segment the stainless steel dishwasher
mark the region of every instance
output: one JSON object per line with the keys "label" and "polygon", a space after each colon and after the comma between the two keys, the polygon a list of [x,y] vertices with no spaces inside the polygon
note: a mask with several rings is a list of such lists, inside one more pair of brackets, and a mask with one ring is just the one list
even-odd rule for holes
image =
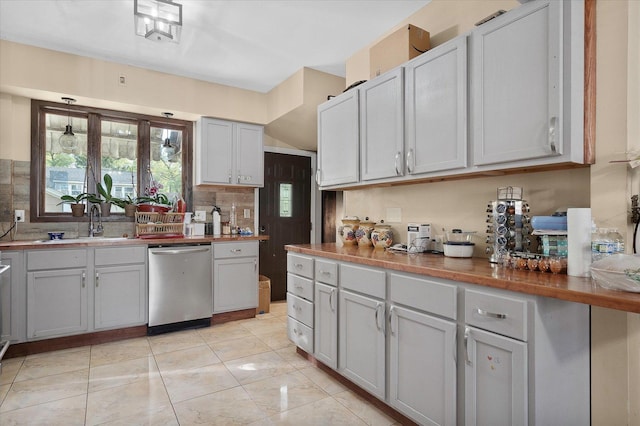
{"label": "stainless steel dishwasher", "polygon": [[208,326],[213,312],[212,293],[212,245],[188,245],[150,246],[148,250],[149,262],[149,313],[148,334],[155,334],[189,327]]}

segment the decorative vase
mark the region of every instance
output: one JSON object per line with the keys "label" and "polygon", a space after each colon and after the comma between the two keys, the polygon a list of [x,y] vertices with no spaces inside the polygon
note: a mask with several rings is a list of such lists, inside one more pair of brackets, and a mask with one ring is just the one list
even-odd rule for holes
{"label": "decorative vase", "polygon": [[390,247],[393,243],[393,233],[390,225],[381,224],[377,224],[374,229],[371,233],[371,239],[373,243],[375,249],[384,249]]}
{"label": "decorative vase", "polygon": [[375,222],[367,221],[368,217],[365,221],[360,222],[357,230],[356,231],[356,237],[357,243],[359,247],[369,247],[373,246],[371,239],[371,234],[376,225]]}
{"label": "decorative vase", "polygon": [[134,204],[128,204],[124,206],[124,213],[126,217],[134,217],[137,209],[137,206]]}
{"label": "decorative vase", "polygon": [[80,203],[78,204],[72,204],[70,205],[73,217],[80,217],[84,216],[85,208],[85,204]]}
{"label": "decorative vase", "polygon": [[339,229],[339,233],[342,239],[343,245],[354,245],[357,243],[356,238],[356,232],[359,226],[360,220],[356,217],[354,218],[345,218],[341,220],[343,224]]}
{"label": "decorative vase", "polygon": [[108,217],[110,216],[111,208],[111,203],[103,202],[101,203],[100,204],[101,212],[101,216],[104,217]]}

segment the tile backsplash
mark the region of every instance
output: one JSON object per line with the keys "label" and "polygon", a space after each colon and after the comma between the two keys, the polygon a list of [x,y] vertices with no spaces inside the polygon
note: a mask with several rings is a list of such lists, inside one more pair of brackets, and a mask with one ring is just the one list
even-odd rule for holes
{"label": "tile backsplash", "polygon": [[[25,210],[25,223],[19,223],[16,229],[4,237],[0,241],[21,240],[34,240],[47,238],[47,232],[54,231],[65,232],[65,238],[74,238],[88,235],[88,226],[86,220],[77,222],[46,222],[30,223],[30,162],[0,159],[0,236],[12,227],[14,210],[19,209]],[[243,228],[249,227],[253,232],[255,211],[253,188],[230,188],[213,186],[211,187],[193,187],[193,210],[205,210],[207,214],[207,221],[211,220],[213,206],[220,207],[222,214],[222,221],[228,221],[233,202],[236,206],[238,225]],[[135,234],[135,227],[133,221],[121,222],[104,221],[104,235],[110,237]],[[245,209],[250,209],[250,219],[244,219],[243,213]]]}

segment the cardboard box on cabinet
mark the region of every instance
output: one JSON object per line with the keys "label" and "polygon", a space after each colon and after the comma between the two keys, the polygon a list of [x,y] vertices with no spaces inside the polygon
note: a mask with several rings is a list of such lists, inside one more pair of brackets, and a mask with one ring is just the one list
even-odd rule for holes
{"label": "cardboard box on cabinet", "polygon": [[370,48],[370,78],[373,78],[383,73],[416,57],[430,49],[430,36],[429,32],[418,27],[409,24],[394,32]]}

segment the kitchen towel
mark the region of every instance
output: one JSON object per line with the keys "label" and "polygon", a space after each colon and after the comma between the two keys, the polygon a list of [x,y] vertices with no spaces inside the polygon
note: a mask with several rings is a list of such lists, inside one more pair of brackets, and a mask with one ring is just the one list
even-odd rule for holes
{"label": "kitchen towel", "polygon": [[591,208],[569,208],[567,211],[568,238],[568,253],[567,274],[572,276],[583,277],[590,277],[591,251]]}

